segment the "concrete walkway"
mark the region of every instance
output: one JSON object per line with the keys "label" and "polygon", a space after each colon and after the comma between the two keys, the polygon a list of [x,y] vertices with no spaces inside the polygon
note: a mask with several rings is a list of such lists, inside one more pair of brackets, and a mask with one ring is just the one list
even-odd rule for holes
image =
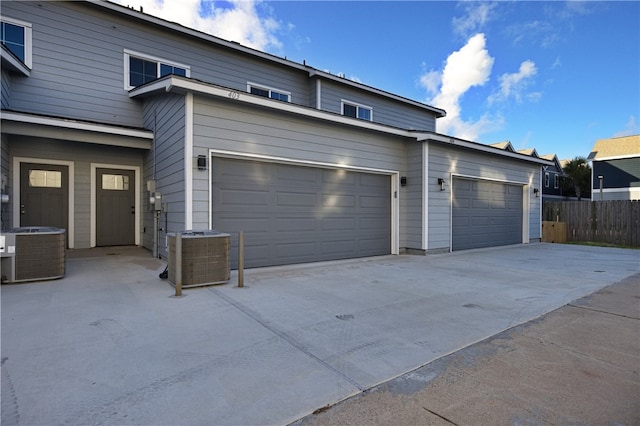
{"label": "concrete walkway", "polygon": [[65,279],[39,283],[2,286],[2,424],[114,424],[161,425],[165,424],[274,425],[294,422],[319,408],[357,394],[564,305],[640,272],[640,252],[633,250],[546,244],[534,244],[428,256],[394,256],[318,264],[248,270],[245,274],[245,289],[235,288],[235,274],[227,285],[186,290],[186,297],[174,298],[172,286],[157,277],[165,265],[141,249],[104,251],[102,256],[69,257]]}
{"label": "concrete walkway", "polygon": [[541,425],[640,425],[640,273],[530,322],[513,328],[385,383],[333,406],[321,409],[297,422],[296,426],[347,425]]}

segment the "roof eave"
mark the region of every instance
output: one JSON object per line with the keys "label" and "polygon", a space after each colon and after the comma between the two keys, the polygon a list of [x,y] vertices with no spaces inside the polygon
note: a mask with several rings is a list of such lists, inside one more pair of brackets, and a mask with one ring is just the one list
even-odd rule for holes
{"label": "roof eave", "polygon": [[287,102],[283,102],[220,86],[184,77],[170,75],[133,89],[128,93],[131,98],[145,97],[145,95],[169,92],[191,92],[255,106],[264,107],[282,112],[291,113],[307,117],[335,123],[384,133],[407,138],[413,138],[414,136],[411,131],[400,128],[354,118]]}
{"label": "roof eave", "polygon": [[1,50],[1,60],[3,68],[8,68],[25,76],[30,77],[31,69],[18,58],[9,51],[3,44]]}
{"label": "roof eave", "polygon": [[542,165],[553,165],[554,162],[536,157],[509,151],[499,148],[475,142],[465,140],[446,135],[440,134],[433,132],[422,132],[416,135],[418,140],[422,142],[431,141],[478,151],[510,158],[523,161],[530,162]]}
{"label": "roof eave", "polygon": [[425,109],[435,114],[438,119],[446,116],[446,111],[443,109],[435,107],[407,98],[369,86],[358,82],[334,75],[330,73],[318,70],[309,66],[309,77],[319,76],[318,77],[334,81],[371,92],[375,93],[379,95],[410,104],[417,107]]}
{"label": "roof eave", "polygon": [[86,0],[90,3],[118,13],[124,14],[135,19],[140,19],[152,24],[156,25],[213,43],[220,46],[238,51],[308,73],[309,77],[316,75],[358,88],[372,93],[425,109],[436,115],[436,119],[446,116],[446,112],[442,109],[438,108],[363,84],[320,71],[310,66],[292,61],[242,45],[238,43],[225,40],[206,33],[189,28],[182,25],[149,15],[121,5],[102,0]]}

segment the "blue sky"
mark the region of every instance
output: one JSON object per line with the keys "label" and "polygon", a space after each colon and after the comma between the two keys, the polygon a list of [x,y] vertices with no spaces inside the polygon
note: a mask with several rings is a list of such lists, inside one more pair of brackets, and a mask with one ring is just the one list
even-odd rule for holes
{"label": "blue sky", "polygon": [[223,1],[201,0],[115,0],[126,5],[143,5],[146,12],[261,50],[332,73],[447,110],[447,118],[437,120],[437,132],[485,143],[509,140],[516,149],[535,148],[540,155],[554,153],[561,159],[588,155],[596,139],[640,133],[640,2],[552,1],[483,2],[423,1],[266,1],[244,0]]}

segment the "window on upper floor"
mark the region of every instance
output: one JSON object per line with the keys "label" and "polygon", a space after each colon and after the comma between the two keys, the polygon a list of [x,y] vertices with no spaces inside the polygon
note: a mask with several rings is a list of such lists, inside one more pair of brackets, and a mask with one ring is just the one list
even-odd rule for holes
{"label": "window on upper floor", "polygon": [[1,27],[1,40],[2,44],[26,65],[30,68],[32,67],[32,27],[30,23],[19,21],[12,18],[0,17]]}
{"label": "window on upper floor", "polygon": [[247,83],[247,91],[252,94],[286,102],[290,102],[291,95],[290,92],[272,88],[265,86],[252,83]]}
{"label": "window on upper floor", "polygon": [[343,115],[352,117],[368,121],[372,121],[372,108],[364,105],[348,101],[342,100],[342,113]]}
{"label": "window on upper floor", "polygon": [[555,174],[554,177],[554,189],[558,189],[559,187],[559,180],[560,176],[557,174]]}
{"label": "window on upper floor", "polygon": [[125,49],[124,53],[125,75],[125,90],[128,90],[156,79],[171,74],[190,77],[190,67],[163,59],[130,51]]}
{"label": "window on upper floor", "polygon": [[550,177],[549,172],[545,172],[544,180],[545,184],[545,187],[549,188]]}

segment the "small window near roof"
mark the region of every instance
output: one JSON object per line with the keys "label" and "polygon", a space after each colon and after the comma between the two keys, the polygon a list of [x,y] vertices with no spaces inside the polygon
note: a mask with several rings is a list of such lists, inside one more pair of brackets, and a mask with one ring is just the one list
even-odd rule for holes
{"label": "small window near roof", "polygon": [[342,113],[343,115],[368,121],[372,121],[372,108],[367,106],[342,100]]}
{"label": "small window near roof", "polygon": [[545,183],[545,187],[547,187],[548,189],[550,180],[549,172],[545,172],[545,178],[544,176]]}
{"label": "small window near roof", "polygon": [[260,96],[285,102],[290,102],[290,92],[259,85],[252,83],[247,83],[247,89],[249,93]]}
{"label": "small window near roof", "polygon": [[559,176],[560,175],[556,174],[554,176],[554,188],[557,189],[559,188]]}
{"label": "small window near roof", "polygon": [[129,51],[125,49],[125,54],[124,58],[125,66],[125,89],[128,90],[138,86],[152,81],[158,78],[168,75],[190,76],[190,67],[162,59]]}
{"label": "small window near roof", "polygon": [[32,28],[31,24],[10,18],[2,17],[0,23],[0,36],[2,44],[19,59],[30,68],[32,67],[32,57],[31,53],[32,43]]}

